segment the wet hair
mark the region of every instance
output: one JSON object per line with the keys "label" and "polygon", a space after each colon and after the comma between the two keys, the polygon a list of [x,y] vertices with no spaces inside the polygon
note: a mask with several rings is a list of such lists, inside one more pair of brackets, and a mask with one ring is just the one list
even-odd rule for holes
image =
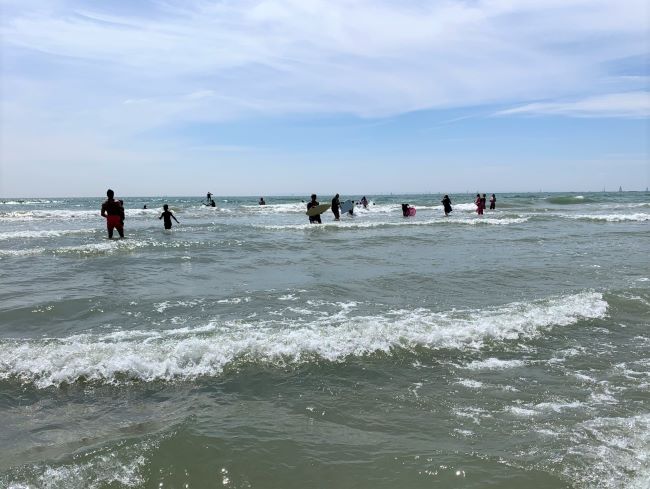
{"label": "wet hair", "polygon": [[168,205],[166,204],[164,204],[163,207],[164,210],[168,210]]}
{"label": "wet hair", "polygon": [[106,193],[107,197],[109,198],[113,198],[114,196],[114,191],[112,189],[108,189]]}

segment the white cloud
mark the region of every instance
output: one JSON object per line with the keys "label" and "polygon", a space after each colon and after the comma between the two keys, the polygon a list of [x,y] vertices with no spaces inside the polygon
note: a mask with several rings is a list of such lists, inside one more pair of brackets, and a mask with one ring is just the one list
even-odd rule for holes
{"label": "white cloud", "polygon": [[[151,130],[190,123],[278,117],[289,115],[352,115],[369,118],[388,117],[412,111],[487,105],[479,112],[490,113],[493,105],[516,107],[501,114],[552,113],[575,116],[639,117],[647,115],[647,73],[614,70],[618,61],[647,57],[648,20],[646,0],[405,0],[283,0],[90,2],[83,0],[2,0],[0,23],[2,69],[0,73],[0,161],[13,167],[4,171],[6,188],[55,159],[61,170],[94,161],[98,167],[110,160],[123,160],[133,167],[143,161],[184,161],[186,152],[209,154],[205,144],[168,132],[157,140]],[[211,151],[234,156],[254,152],[215,136]]]}
{"label": "white cloud", "polygon": [[[415,110],[499,103],[515,103],[593,91],[601,79],[609,76],[603,64],[619,58],[644,55],[648,27],[642,0],[618,3],[607,0],[519,1],[500,0],[391,2],[379,0],[244,0],[237,2],[214,2],[195,0],[176,6],[156,2],[145,11],[127,14],[102,10],[111,6],[77,7],[73,1],[64,6],[20,9],[2,23],[6,49],[19,48],[26,62],[30,52],[49,58],[49,63],[65,62],[80,79],[63,77],[61,94],[73,99],[80,83],[92,83],[92,104],[104,111],[101,117],[132,120],[134,125],[154,125],[176,118],[219,120],[254,113],[277,115],[308,112],[356,114],[362,116],[388,116]],[[118,92],[124,100],[152,99],[167,106],[168,110],[140,108],[136,117],[111,99]],[[638,81],[621,79],[624,90],[638,89]]]}
{"label": "white cloud", "polygon": [[522,106],[497,112],[498,115],[535,114],[580,117],[622,117],[639,118],[650,117],[650,92],[638,91],[634,92],[608,94],[584,98],[579,100],[560,102],[543,102],[527,104]]}

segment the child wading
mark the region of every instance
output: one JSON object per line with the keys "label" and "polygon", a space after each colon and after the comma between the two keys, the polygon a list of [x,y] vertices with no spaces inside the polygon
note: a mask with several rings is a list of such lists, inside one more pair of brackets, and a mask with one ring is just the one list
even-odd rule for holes
{"label": "child wading", "polygon": [[170,230],[172,228],[172,224],[171,219],[173,218],[178,224],[179,222],[175,217],[172,212],[168,210],[168,205],[164,204],[163,208],[164,210],[160,216],[159,219],[163,219],[164,217],[164,227],[166,230]]}

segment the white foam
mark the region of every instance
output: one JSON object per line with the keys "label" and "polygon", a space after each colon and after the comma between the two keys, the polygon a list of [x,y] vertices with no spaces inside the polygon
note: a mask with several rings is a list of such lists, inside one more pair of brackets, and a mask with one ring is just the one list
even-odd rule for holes
{"label": "white foam", "polygon": [[84,334],[61,338],[31,340],[0,340],[0,379],[14,378],[43,387],[75,382],[81,378],[110,383],[128,379],[144,381],[186,379],[220,374],[225,367],[239,360],[280,364],[310,362],[314,357],[332,361],[342,361],[351,356],[362,356],[380,352],[390,353],[393,348],[431,348],[478,349],[485,340],[504,341],[535,337],[547,328],[570,325],[580,320],[604,317],[608,307],[600,293],[585,292],[577,294],[529,303],[518,303],[482,310],[435,312],[426,309],[392,310],[377,316],[356,316],[355,303],[338,303],[339,313],[314,314],[310,309],[294,311],[300,316],[287,319],[280,310],[277,318],[220,322],[215,321],[200,327],[187,327],[174,330],[134,331],[117,331],[110,334]]}
{"label": "white foam", "polygon": [[538,415],[539,413],[533,409],[521,407],[519,406],[508,406],[507,410],[516,416],[523,417],[533,417]]}
{"label": "white foam", "polygon": [[182,246],[181,242],[170,243],[151,239],[146,240],[130,238],[125,239],[103,240],[103,241],[55,248],[34,247],[34,248],[0,250],[0,256],[15,257],[38,255],[50,253],[57,255],[68,255],[72,254],[83,255],[91,255],[110,254],[119,252],[130,251],[143,248],[156,247],[168,248],[173,247],[177,248]]}
{"label": "white foam", "polygon": [[35,200],[18,200],[0,201],[0,205],[42,205],[51,204],[62,203],[62,201],[41,199],[37,199]]}
{"label": "white foam", "polygon": [[482,388],[484,384],[482,382],[470,379],[462,379],[456,382],[456,383],[472,389],[478,389]]}
{"label": "white foam", "polygon": [[267,230],[310,230],[314,231],[337,228],[340,229],[363,229],[389,227],[416,226],[428,226],[446,224],[450,223],[468,225],[501,225],[518,224],[527,222],[530,219],[526,217],[516,218],[462,218],[446,217],[442,215],[437,218],[424,220],[410,219],[405,219],[397,221],[366,221],[358,219],[349,219],[345,218],[340,221],[327,221],[322,224],[318,225],[311,224],[307,222],[303,224],[273,225],[254,225],[255,228]]}
{"label": "white foam", "polygon": [[519,360],[501,360],[497,358],[491,358],[481,361],[474,361],[464,366],[464,368],[471,369],[503,370],[504,369],[521,367],[526,365],[525,361]]}
{"label": "white foam", "polygon": [[62,221],[78,219],[92,219],[90,218],[101,220],[101,218],[99,206],[97,210],[80,210],[58,209],[29,210],[8,212],[0,214],[3,220],[19,220],[52,219],[59,221]]}
{"label": "white foam", "polygon": [[586,405],[578,401],[574,401],[570,402],[566,401],[565,402],[558,401],[554,402],[547,402],[539,403],[534,406],[535,410],[540,411],[551,411],[559,413],[565,410],[584,408]]}
{"label": "white foam", "polygon": [[572,464],[564,464],[563,471],[565,476],[576,482],[578,487],[604,488],[646,488],[650,486],[650,413],[629,417],[599,418],[578,424],[573,431],[570,453],[576,461]]}
{"label": "white foam", "polygon": [[165,301],[158,303],[153,306],[157,312],[162,313],[166,311],[167,309],[180,307],[185,308],[191,308],[200,305],[204,302],[202,299],[194,299],[196,300],[180,301]]}
{"label": "white foam", "polygon": [[69,235],[94,233],[96,229],[68,229],[64,230],[29,230],[5,232],[0,233],[0,241],[12,239],[33,239],[42,238],[59,237]]}
{"label": "white foam", "polygon": [[238,304],[250,302],[251,298],[249,297],[236,297],[234,298],[230,298],[217,300],[217,303],[224,304]]}
{"label": "white foam", "polygon": [[580,220],[586,220],[610,222],[644,222],[650,220],[650,214],[646,213],[634,213],[632,214],[560,214],[559,216],[564,218]]}
{"label": "white foam", "polygon": [[96,489],[109,486],[124,487],[140,487],[146,483],[145,474],[143,470],[147,462],[146,454],[158,445],[158,443],[146,441],[132,446],[122,447],[116,450],[112,448],[102,448],[93,450],[88,456],[80,457],[75,457],[75,462],[60,465],[46,464],[39,464],[23,469],[20,474],[21,481],[0,477],[0,485],[6,484],[7,489],[47,488]]}

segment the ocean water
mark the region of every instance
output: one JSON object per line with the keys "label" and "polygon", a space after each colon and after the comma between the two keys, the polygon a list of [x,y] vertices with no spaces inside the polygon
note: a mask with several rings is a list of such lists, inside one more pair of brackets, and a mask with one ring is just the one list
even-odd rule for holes
{"label": "ocean water", "polygon": [[[455,211],[445,219],[438,195],[369,196],[372,205],[334,223],[328,211],[321,226],[309,226],[300,197],[266,197],[267,207],[257,206],[257,198],[217,198],[217,209],[202,206],[200,198],[126,198],[126,240],[108,240],[99,209],[102,199],[5,199],[0,209],[0,487],[21,488],[522,488],[650,488],[650,197],[649,193],[498,194],[497,209],[477,217],[471,195],[451,195]],[[167,233],[158,218],[165,202],[181,222]],[[417,208],[417,216],[403,219],[399,203],[408,202]]]}

